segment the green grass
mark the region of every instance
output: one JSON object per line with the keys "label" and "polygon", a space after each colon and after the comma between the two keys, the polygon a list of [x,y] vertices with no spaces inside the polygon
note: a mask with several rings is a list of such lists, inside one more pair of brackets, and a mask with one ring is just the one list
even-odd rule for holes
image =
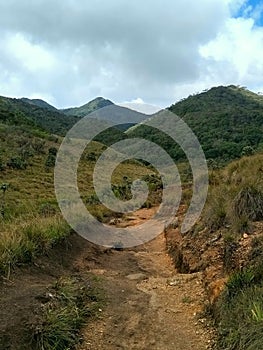
{"label": "green grass", "polygon": [[263,340],[262,336],[263,328],[263,249],[263,235],[253,238],[250,254],[248,254],[246,267],[231,274],[225,289],[222,294],[213,307],[213,314],[219,337],[218,342],[218,348],[224,350],[246,350],[244,349],[254,350],[263,349]]}
{"label": "green grass", "polygon": [[223,350],[256,350],[263,349],[263,340],[262,336],[263,328],[263,291],[262,276],[260,284],[254,280],[255,277],[250,269],[233,275],[228,283],[225,291],[217,303],[216,308],[216,318],[219,334],[219,348]]}
{"label": "green grass", "polygon": [[56,244],[65,238],[70,234],[70,228],[61,216],[58,215],[50,217],[31,216],[19,218],[11,222],[5,223],[1,223],[0,228],[0,273],[7,275],[9,277],[12,270],[16,265],[18,265],[31,262],[37,255],[45,253]]}
{"label": "green grass", "polygon": [[223,266],[223,271],[226,276],[230,276],[225,289],[217,301],[212,306],[212,311],[218,333],[218,350],[254,350],[263,349],[263,340],[262,336],[263,328],[263,237],[259,232],[251,242],[251,251],[244,251],[245,267],[240,269],[236,253],[243,233],[253,233],[258,225],[255,221],[262,221],[263,209],[263,180],[262,176],[263,162],[263,154],[259,153],[248,157],[244,157],[231,163],[223,169],[210,170],[210,184],[208,200],[202,215],[201,226],[207,228],[223,238],[222,242],[221,259]]}
{"label": "green grass", "polygon": [[76,344],[80,342],[80,330],[88,321],[91,317],[95,317],[104,305],[104,298],[102,290],[98,286],[98,282],[93,281],[91,278],[87,281],[79,278],[71,277],[66,278],[61,278],[49,292],[52,297],[44,306],[39,322],[32,327],[32,345],[34,349],[41,350],[57,350],[74,349]]}
{"label": "green grass", "polygon": [[[0,273],[9,276],[13,268],[18,265],[31,262],[39,254],[45,252],[70,233],[70,229],[60,216],[60,212],[55,196],[53,180],[53,166],[47,167],[46,162],[49,154],[59,148],[61,138],[54,137],[40,138],[33,135],[30,131],[21,130],[17,127],[0,124],[0,139],[1,143],[0,156],[2,166],[0,172]],[[97,200],[93,187],[93,171],[96,160],[106,147],[99,142],[92,142],[86,149],[82,155],[78,170],[78,183],[81,196],[88,209],[96,217],[103,223],[118,215],[105,207]],[[128,161],[121,164],[115,169],[112,179],[113,187],[120,192],[124,187],[124,179],[133,180],[154,174],[154,170],[150,167],[145,166],[137,161]],[[6,166],[11,157],[20,157],[27,163],[24,168]],[[151,205],[157,202],[160,196],[155,197],[153,184],[149,184],[153,187],[149,201]],[[125,186],[125,194],[129,196],[129,189]],[[6,192],[3,184],[9,184]],[[22,147],[24,151],[21,153]]]}

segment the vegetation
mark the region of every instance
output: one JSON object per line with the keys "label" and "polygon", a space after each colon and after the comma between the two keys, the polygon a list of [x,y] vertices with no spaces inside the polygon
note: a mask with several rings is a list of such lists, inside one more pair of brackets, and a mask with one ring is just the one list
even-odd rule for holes
{"label": "vegetation", "polygon": [[258,243],[254,247],[250,255],[250,263],[245,269],[236,272],[230,277],[225,290],[217,302],[214,310],[214,314],[219,333],[219,347],[223,350],[255,350],[263,348],[263,341],[261,336],[263,329],[263,276],[262,253],[263,241],[261,236],[260,241],[260,254]]}
{"label": "vegetation", "polygon": [[256,154],[249,157],[244,157],[240,160],[233,162],[223,169],[219,170],[211,170],[210,177],[210,193],[203,216],[204,223],[212,231],[217,231],[223,235],[223,250],[222,255],[223,265],[226,275],[230,276],[229,280],[223,293],[216,302],[213,308],[213,314],[219,334],[218,347],[223,350],[241,350],[245,349],[254,350],[263,348],[263,343],[261,335],[263,328],[263,239],[262,235],[256,236],[252,241],[251,250],[246,258],[246,262],[243,268],[236,264],[235,255],[243,233],[250,233],[255,221],[261,221],[263,213],[263,185],[262,180],[263,154]]}
{"label": "vegetation", "polygon": [[39,135],[43,136],[51,133],[60,135],[64,135],[79,119],[79,118],[73,116],[69,116],[65,117],[65,115],[59,111],[40,107],[36,105],[25,102],[19,99],[8,98],[4,97],[0,97],[0,123],[11,125],[19,126],[20,129],[28,130],[32,133],[32,129]]}
{"label": "vegetation", "polygon": [[58,110],[55,107],[47,103],[47,102],[40,99],[35,99],[21,98],[21,101],[31,104],[35,106],[42,107],[40,108],[45,108],[51,110]]}
{"label": "vegetation", "polygon": [[252,221],[262,220],[263,210],[263,182],[262,178],[263,160],[263,154],[257,154],[249,157],[244,157],[240,160],[233,162],[220,171],[216,171],[212,170],[210,174],[210,191],[203,217],[205,224],[213,231],[226,227],[229,227],[231,231],[236,233],[249,232]]}
{"label": "vegetation", "polygon": [[58,350],[73,349],[81,340],[79,334],[80,330],[87,322],[90,317],[96,316],[104,302],[104,298],[102,292],[98,288],[93,286],[93,282],[90,277],[88,283],[80,278],[68,277],[59,279],[54,286],[49,292],[50,299],[46,303],[40,319],[38,323],[32,326],[33,339],[32,340],[32,348],[39,350]]}
{"label": "vegetation", "polygon": [[[219,346],[225,350],[249,349],[254,350],[263,348],[263,343],[261,339],[263,315],[263,238],[259,237],[253,240],[247,266],[238,271],[232,260],[242,234],[250,232],[254,222],[263,219],[263,154],[259,152],[263,144],[262,122],[263,118],[263,98],[240,87],[230,86],[216,88],[188,98],[170,107],[171,111],[182,117],[194,131],[201,142],[207,157],[210,170],[210,192],[201,222],[212,232],[218,230],[223,236],[223,261],[226,274],[232,274],[225,291],[215,305],[214,314],[219,333]],[[39,101],[28,101],[0,97],[0,215],[0,273],[8,278],[15,266],[32,262],[38,254],[43,254],[70,234],[70,229],[61,216],[56,201],[53,186],[53,170],[61,138],[82,116],[112,103],[101,98],[79,108],[59,111]],[[88,317],[95,314],[101,302],[98,293],[80,279],[72,277],[60,279],[50,292],[52,296],[43,306],[40,322],[32,327],[33,337],[31,345],[38,349],[70,349],[77,343],[79,331]],[[101,203],[93,188],[93,171],[96,161],[108,145],[128,137],[141,137],[160,144],[179,164],[179,169],[184,187],[183,198],[185,204],[191,199],[192,171],[184,161],[185,157],[181,149],[166,135],[142,124],[132,128],[126,134],[114,127],[100,134],[84,151],[78,169],[78,184],[81,196],[89,211],[102,222],[109,222],[111,218],[123,215],[112,212]],[[131,186],[134,180],[140,178],[148,183],[150,194],[144,206],[148,207],[160,203],[163,184],[161,178],[149,164],[136,160],[122,162],[112,174],[112,189],[116,197],[124,201],[131,199]],[[243,155],[242,158],[231,163],[221,170],[222,165]],[[121,242],[115,242],[115,249],[123,250]],[[191,303],[190,299],[186,296],[182,299],[182,303]],[[121,120],[122,109],[118,111]]]}
{"label": "vegetation", "polygon": [[[0,124],[0,137],[1,143],[0,156],[2,163],[0,174],[0,207],[1,211],[0,232],[0,273],[9,276],[14,266],[31,262],[38,254],[46,251],[70,233],[70,229],[59,215],[59,211],[55,196],[53,185],[53,170],[55,163],[56,155],[61,139],[50,134],[45,134],[44,138],[35,135],[32,128],[25,129],[7,124]],[[116,215],[119,216],[103,206],[97,198],[93,188],[92,177],[95,162],[105,148],[103,144],[96,142],[92,142],[83,153],[78,171],[78,181],[81,195],[88,208],[99,220],[106,222]],[[113,175],[113,187],[121,193],[124,175],[131,180],[153,173],[152,169],[144,166],[138,162],[126,162],[117,167]]]}
{"label": "vegetation", "polygon": [[[262,149],[263,141],[262,125],[263,115],[263,97],[253,93],[243,88],[230,85],[227,88],[222,86],[213,88],[208,91],[189,97],[171,106],[169,110],[176,114],[184,120],[197,136],[202,146],[208,162],[215,164],[222,165],[243,155],[251,155],[256,150]],[[141,137],[160,144],[176,160],[180,160],[185,159],[183,152],[174,141],[159,131],[150,127],[146,126],[142,124],[132,128],[128,132],[129,137]]]}
{"label": "vegetation", "polygon": [[22,219],[20,218],[10,223],[1,224],[0,249],[0,274],[5,274],[9,278],[11,272],[14,266],[26,263],[30,263],[37,255],[42,254],[46,252],[63,239],[64,239],[70,234],[70,228],[60,216],[43,217],[30,215],[25,222],[25,217]]}
{"label": "vegetation", "polygon": [[81,117],[83,117],[93,112],[98,109],[108,106],[113,105],[113,103],[109,100],[107,100],[101,97],[97,97],[97,98],[79,107],[75,107],[66,109],[63,109],[62,112],[67,115]]}

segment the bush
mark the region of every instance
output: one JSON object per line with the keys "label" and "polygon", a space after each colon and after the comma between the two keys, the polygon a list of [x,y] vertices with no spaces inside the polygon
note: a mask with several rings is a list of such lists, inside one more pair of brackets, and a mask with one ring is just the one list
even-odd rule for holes
{"label": "bush", "polygon": [[0,157],[0,171],[3,171],[5,169],[5,165],[2,159]]}
{"label": "bush", "polygon": [[45,162],[45,166],[49,168],[54,167],[56,162],[56,156],[52,154],[49,153],[47,157]]}
{"label": "bush", "polygon": [[27,162],[23,159],[21,157],[17,156],[18,157],[13,157],[7,162],[7,166],[14,169],[26,169],[27,165]]}
{"label": "bush", "polygon": [[249,156],[253,155],[255,151],[253,147],[251,146],[245,146],[243,149],[241,154],[243,155],[241,156]]}
{"label": "bush", "polygon": [[32,147],[37,154],[45,154],[45,148],[44,150],[45,145],[45,141],[39,140],[36,139],[32,144]]}
{"label": "bush", "polygon": [[243,188],[242,188],[235,198],[234,197],[233,206],[234,214],[239,218],[246,218],[253,221],[259,220],[263,219],[263,193],[253,186],[248,186]]}
{"label": "bush", "polygon": [[57,154],[57,149],[58,148],[53,147],[49,148],[48,153],[54,156],[58,155]]}

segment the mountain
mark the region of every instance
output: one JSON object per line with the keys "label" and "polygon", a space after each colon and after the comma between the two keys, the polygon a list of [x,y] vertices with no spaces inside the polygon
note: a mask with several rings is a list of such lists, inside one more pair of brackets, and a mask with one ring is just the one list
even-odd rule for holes
{"label": "mountain", "polygon": [[[259,95],[247,90],[246,88],[231,85],[229,86],[219,86],[195,95],[192,95],[170,106],[168,110],[176,114],[184,120],[197,136],[202,146],[207,158],[225,162],[239,157],[246,152],[252,152],[263,147],[263,96]],[[182,150],[170,139],[162,133],[147,126],[146,127],[143,123],[128,130],[127,133],[130,137],[142,137],[154,142],[158,143],[166,149],[169,154],[178,160],[184,158]]]}
{"label": "mountain", "polygon": [[101,97],[98,97],[93,100],[79,107],[74,107],[60,110],[65,114],[68,115],[72,115],[80,117],[83,117],[93,112],[98,109],[108,106],[113,105],[113,102],[110,101]]}
{"label": "mountain", "polygon": [[92,113],[91,113],[87,116],[94,118],[111,122],[113,123],[124,124],[124,128],[128,125],[132,126],[132,125],[140,123],[145,120],[149,118],[149,115],[144,114],[128,108],[119,106],[114,104],[112,104],[107,106],[107,108],[102,108],[98,109]]}
{"label": "mountain", "polygon": [[56,108],[45,101],[41,99],[34,99],[24,98],[19,99],[24,102],[28,103],[32,105],[38,106],[39,107],[48,109],[53,111],[57,111],[57,109]]}
{"label": "mountain", "polygon": [[40,107],[34,104],[26,102],[20,99],[10,98],[4,97],[0,97],[0,123],[19,126],[20,128],[25,127],[33,129],[41,130],[49,133],[61,135],[65,135],[68,130],[80,119],[74,116],[66,116],[59,111]]}

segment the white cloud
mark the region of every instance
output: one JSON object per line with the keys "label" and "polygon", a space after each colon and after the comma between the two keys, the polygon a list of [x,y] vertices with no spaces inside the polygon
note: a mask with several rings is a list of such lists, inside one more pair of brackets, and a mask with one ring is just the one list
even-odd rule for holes
{"label": "white cloud", "polygon": [[[27,4],[18,0],[10,0],[0,3],[0,43],[2,50],[0,58],[0,94],[16,96],[45,96],[59,107],[64,107],[82,104],[97,96],[103,96],[114,101],[129,101],[135,105],[152,104],[164,107],[189,94],[214,85],[229,84],[245,85],[254,90],[262,90],[261,78],[263,57],[262,28],[254,24],[259,15],[261,8],[248,9],[247,0],[187,0],[183,2],[170,0],[143,1],[105,0],[81,0],[77,3],[71,0],[60,2],[37,0],[27,0]],[[248,15],[252,18],[230,18],[242,11],[244,17]]]}
{"label": "white cloud", "polygon": [[121,106],[126,107],[133,110],[146,114],[150,115],[155,113],[161,110],[162,109],[160,106],[152,105],[148,104],[143,101],[143,99],[138,97],[139,98],[134,99],[131,101],[126,101],[118,104]]}
{"label": "white cloud", "polygon": [[21,34],[17,33],[18,34],[8,36],[6,40],[6,49],[8,54],[17,60],[18,64],[27,70],[34,73],[40,71],[40,70],[51,71],[56,68],[57,68],[57,64],[56,59],[52,56],[51,52],[46,49],[42,46],[32,43],[28,40]]}
{"label": "white cloud", "polygon": [[263,69],[263,28],[254,26],[254,19],[235,18],[227,19],[225,26],[215,39],[211,41],[207,44],[200,47],[200,52],[212,68],[214,72],[220,64],[223,64],[225,71],[221,77],[222,81],[226,81],[230,71],[234,72],[235,76],[235,84],[248,85],[255,89],[262,83]]}

